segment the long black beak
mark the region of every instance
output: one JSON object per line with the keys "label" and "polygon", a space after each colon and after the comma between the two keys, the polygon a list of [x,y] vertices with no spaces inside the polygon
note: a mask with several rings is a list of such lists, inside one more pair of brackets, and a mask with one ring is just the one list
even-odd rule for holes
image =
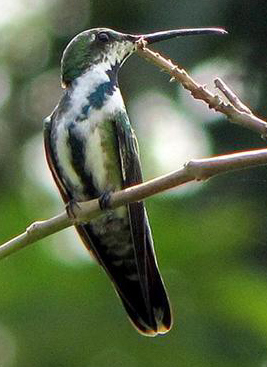
{"label": "long black beak", "polygon": [[194,28],[192,29],[183,29],[164,31],[157,32],[149,34],[143,35],[138,36],[140,41],[141,38],[149,44],[173,38],[182,36],[195,35],[222,35],[227,34],[227,31],[221,28]]}

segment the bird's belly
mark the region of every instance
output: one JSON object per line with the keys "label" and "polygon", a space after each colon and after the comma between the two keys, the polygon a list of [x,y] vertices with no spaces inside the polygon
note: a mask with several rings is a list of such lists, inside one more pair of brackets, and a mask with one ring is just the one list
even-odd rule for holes
{"label": "bird's belly", "polygon": [[88,200],[97,197],[106,191],[121,189],[122,181],[121,169],[118,149],[116,143],[116,137],[112,123],[109,121],[93,126],[89,120],[78,121],[75,125],[67,128],[62,124],[57,128],[56,153],[59,167],[65,184],[69,189],[75,200],[80,201]]}
{"label": "bird's belly", "polygon": [[91,172],[93,177],[93,184],[101,193],[107,190],[115,190],[121,189],[122,183],[122,177],[118,151],[115,137],[111,131],[107,130],[103,127],[96,127],[91,132],[86,140],[85,150],[86,152],[85,166],[87,170]]}

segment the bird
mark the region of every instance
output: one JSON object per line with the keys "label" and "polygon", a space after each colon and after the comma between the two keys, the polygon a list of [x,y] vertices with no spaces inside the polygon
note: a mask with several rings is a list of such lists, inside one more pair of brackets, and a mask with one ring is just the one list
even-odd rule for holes
{"label": "bird", "polygon": [[46,158],[54,180],[68,209],[80,202],[98,198],[100,206],[103,210],[102,215],[85,223],[74,225],[84,244],[109,277],[134,327],[143,335],[154,336],[168,332],[172,325],[172,314],[169,299],[159,269],[154,249],[153,240],[146,209],[143,202],[134,202],[112,210],[108,206],[109,198],[112,192],[139,184],[143,181],[137,140],[128,116],[118,83],[118,73],[125,60],[136,51],[141,40],[148,44],[184,35],[225,34],[222,28],[203,28],[163,31],[142,35],[123,33],[107,28],[93,28],[82,32],[73,38],[64,50],[61,61],[61,79],[63,90],[62,97],[52,113],[44,119],[44,142]]}

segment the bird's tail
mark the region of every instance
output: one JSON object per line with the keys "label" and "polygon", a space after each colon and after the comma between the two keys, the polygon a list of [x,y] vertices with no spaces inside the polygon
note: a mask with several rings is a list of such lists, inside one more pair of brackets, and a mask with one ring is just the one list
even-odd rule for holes
{"label": "bird's tail", "polygon": [[[163,281],[160,275],[153,246],[153,242],[148,222],[146,217],[143,223],[145,223],[143,240],[137,251],[130,228],[128,223],[123,225],[122,220],[117,218],[112,218],[112,226],[108,229],[107,219],[104,225],[101,221],[106,220],[102,215],[102,219],[94,219],[94,223],[76,226],[77,230],[86,246],[93,254],[111,279],[116,290],[126,310],[131,321],[138,331],[143,334],[148,336],[152,336],[165,333],[170,330],[172,323],[172,319],[170,305]],[[106,229],[101,234],[101,228]]]}
{"label": "bird's tail", "polygon": [[171,308],[165,287],[158,268],[153,250],[150,246],[149,249],[147,259],[147,278],[148,302],[145,301],[140,290],[138,295],[134,292],[130,299],[126,299],[123,293],[118,288],[117,291],[132,323],[139,332],[147,336],[155,336],[158,334],[163,334],[169,331],[172,325],[172,321]]}

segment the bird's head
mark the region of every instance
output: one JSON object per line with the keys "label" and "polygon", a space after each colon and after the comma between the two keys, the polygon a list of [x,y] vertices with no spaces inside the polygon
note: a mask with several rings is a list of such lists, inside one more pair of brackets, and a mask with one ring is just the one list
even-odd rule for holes
{"label": "bird's head", "polygon": [[106,70],[113,70],[117,72],[120,66],[137,48],[138,42],[142,39],[148,43],[148,44],[175,37],[188,35],[213,34],[223,34],[227,32],[220,28],[210,28],[182,29],[158,32],[144,35],[134,35],[121,33],[107,28],[94,28],[83,32],[74,37],[64,51],[61,63],[62,82],[65,87],[69,86],[77,78],[95,66],[101,63]]}

